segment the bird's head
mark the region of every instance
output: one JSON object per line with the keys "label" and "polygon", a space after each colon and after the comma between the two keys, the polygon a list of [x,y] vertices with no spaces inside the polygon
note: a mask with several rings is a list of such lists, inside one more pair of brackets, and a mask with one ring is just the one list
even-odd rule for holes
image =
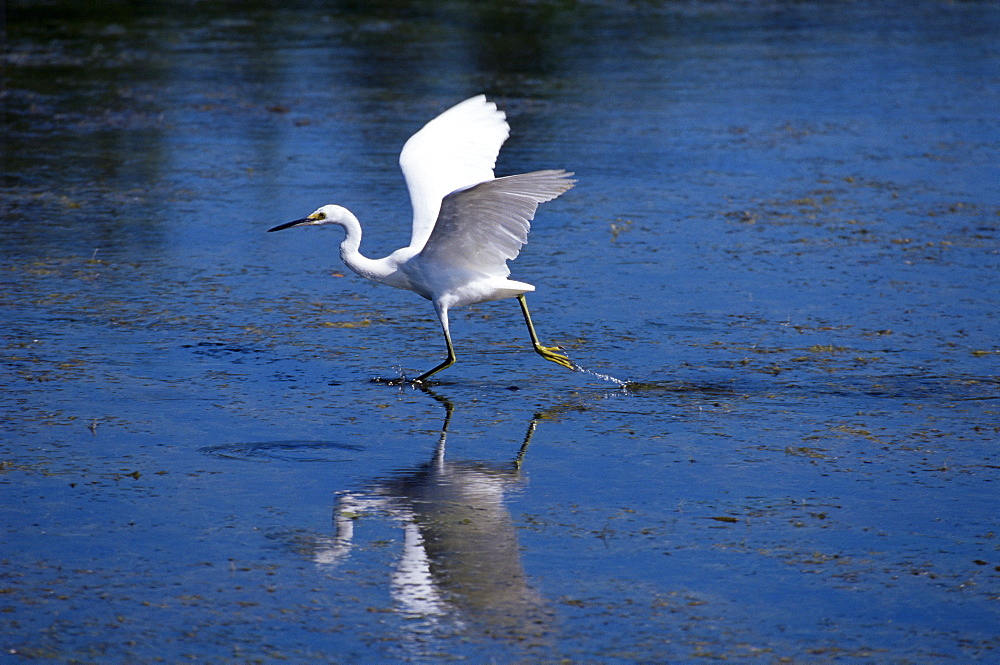
{"label": "bird's head", "polygon": [[343,226],[350,220],[357,220],[347,209],[337,205],[325,205],[308,216],[304,218],[281,224],[267,230],[270,232],[277,231],[298,226],[315,225],[336,224]]}

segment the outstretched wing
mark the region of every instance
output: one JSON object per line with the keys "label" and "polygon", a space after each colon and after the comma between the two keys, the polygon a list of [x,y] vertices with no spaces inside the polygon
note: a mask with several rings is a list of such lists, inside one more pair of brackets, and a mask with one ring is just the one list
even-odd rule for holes
{"label": "outstretched wing", "polygon": [[443,199],[437,221],[420,255],[421,259],[441,267],[471,270],[498,277],[507,277],[511,273],[505,262],[515,258],[526,241],[528,232],[539,203],[554,199],[573,186],[572,173],[561,170],[546,170],[494,179],[451,193]]}
{"label": "outstretched wing", "polygon": [[400,163],[410,195],[413,211],[413,222],[410,247],[422,248],[434,228],[443,197],[453,192],[493,178],[495,162],[501,146],[509,135],[509,127],[505,120],[505,114],[482,94],[459,103],[430,121],[404,144],[400,157]]}

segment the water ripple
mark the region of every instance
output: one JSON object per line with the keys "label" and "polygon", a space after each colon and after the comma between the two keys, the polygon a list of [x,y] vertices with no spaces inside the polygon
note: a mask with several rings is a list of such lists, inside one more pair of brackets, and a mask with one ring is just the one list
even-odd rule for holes
{"label": "water ripple", "polygon": [[362,451],[362,446],[326,441],[287,440],[281,441],[232,443],[204,447],[198,450],[201,453],[219,458],[252,461],[312,462],[348,462],[355,458],[347,453]]}

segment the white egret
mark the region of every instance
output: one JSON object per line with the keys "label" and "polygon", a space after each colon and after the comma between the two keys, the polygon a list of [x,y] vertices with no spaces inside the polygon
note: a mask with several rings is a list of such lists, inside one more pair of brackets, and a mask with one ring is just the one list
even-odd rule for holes
{"label": "white egret", "polygon": [[381,259],[370,259],[359,253],[362,231],[359,221],[347,208],[327,204],[305,218],[275,226],[269,232],[298,226],[339,225],[347,232],[340,246],[340,255],[346,266],[361,277],[416,293],[433,302],[447,345],[447,359],[415,379],[420,383],[457,361],[450,334],[448,313],[451,308],[507,298],[517,298],[535,351],[546,359],[570,369],[576,368],[559,347],[541,346],[531,320],[524,294],[535,290],[533,285],[508,279],[510,272],[506,262],[518,256],[539,203],[554,199],[573,186],[572,174],[563,170],[545,170],[497,178],[493,170],[499,150],[510,133],[505,114],[482,94],[464,101],[440,114],[407,140],[399,159],[412,202],[413,216],[411,243]]}

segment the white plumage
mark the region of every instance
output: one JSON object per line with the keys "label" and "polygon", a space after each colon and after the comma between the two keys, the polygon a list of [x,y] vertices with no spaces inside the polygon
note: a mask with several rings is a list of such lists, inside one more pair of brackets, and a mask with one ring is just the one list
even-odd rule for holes
{"label": "white plumage", "polygon": [[410,246],[422,247],[434,228],[443,198],[453,192],[494,178],[494,169],[499,150],[509,135],[509,127],[502,112],[482,94],[456,105],[437,116],[406,141],[400,155],[399,163],[407,183],[413,209],[413,225]]}
{"label": "white plumage", "polygon": [[337,205],[325,205],[307,217],[268,229],[275,231],[295,226],[337,224],[347,232],[339,250],[343,261],[354,272],[367,279],[415,292],[433,302],[447,343],[448,359],[415,379],[421,381],[456,362],[449,329],[448,310],[453,307],[506,298],[518,298],[535,350],[547,359],[574,370],[573,363],[555,347],[540,346],[523,295],[535,289],[532,285],[508,279],[510,272],[507,261],[515,258],[524,244],[538,205],[557,197],[573,186],[572,173],[560,170],[545,170],[495,179],[493,170],[500,148],[510,133],[505,114],[481,94],[458,104],[430,121],[404,144],[399,161],[407,184],[413,209],[413,225],[410,244],[381,259],[369,259],[359,253],[362,231],[358,220],[349,210]]}

